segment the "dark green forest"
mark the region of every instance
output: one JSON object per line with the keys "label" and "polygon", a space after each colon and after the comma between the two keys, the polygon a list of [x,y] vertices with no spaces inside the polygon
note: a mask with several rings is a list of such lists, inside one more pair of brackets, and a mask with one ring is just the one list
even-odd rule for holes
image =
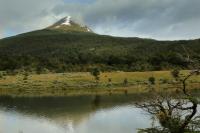
{"label": "dark green forest", "polygon": [[14,36],[0,40],[0,71],[12,71],[19,70],[36,71],[41,72],[45,70],[55,72],[89,71],[92,67],[99,67],[103,71],[138,71],[161,70],[167,70],[176,68],[181,69],[191,69],[189,57],[193,60],[197,66],[200,66],[200,39],[193,40],[171,41],[158,41],[151,39],[129,38],[116,37],[94,34],[95,33],[72,32],[67,32],[55,30],[45,29]]}

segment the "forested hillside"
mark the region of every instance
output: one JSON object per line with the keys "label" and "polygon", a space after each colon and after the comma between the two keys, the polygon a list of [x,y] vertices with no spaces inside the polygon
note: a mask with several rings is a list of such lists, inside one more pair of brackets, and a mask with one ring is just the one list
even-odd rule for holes
{"label": "forested hillside", "polygon": [[165,70],[175,68],[186,69],[190,69],[190,60],[188,60],[188,54],[198,66],[200,63],[200,40],[176,41],[159,41],[148,39],[115,37],[100,35],[94,33],[74,32],[69,32],[47,29],[31,32],[0,40],[0,71],[9,70],[9,71],[25,69],[29,71],[40,71],[47,70],[55,72],[74,71],[89,71],[91,67],[98,66],[103,71],[121,70],[124,71],[136,71],[159,70]]}

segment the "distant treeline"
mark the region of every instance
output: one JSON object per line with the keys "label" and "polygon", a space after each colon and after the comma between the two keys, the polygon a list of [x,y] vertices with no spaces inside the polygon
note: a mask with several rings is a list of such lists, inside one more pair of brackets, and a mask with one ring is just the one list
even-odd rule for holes
{"label": "distant treeline", "polygon": [[99,67],[103,71],[138,71],[161,70],[165,70],[177,68],[184,69],[191,69],[191,63],[200,66],[200,40],[176,41],[157,41],[149,39],[129,38],[124,38],[104,36],[88,33],[69,33],[47,30],[41,30],[39,31],[32,32],[1,40],[0,41],[0,71],[11,71],[24,69],[28,71],[39,71],[37,72],[48,71],[56,72],[89,71],[93,67]]}

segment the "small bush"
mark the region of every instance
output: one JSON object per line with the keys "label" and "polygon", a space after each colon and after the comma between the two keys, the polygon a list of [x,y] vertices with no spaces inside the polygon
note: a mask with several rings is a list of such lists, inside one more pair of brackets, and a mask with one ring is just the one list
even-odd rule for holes
{"label": "small bush", "polygon": [[28,76],[29,76],[28,72],[26,72],[22,75],[24,76],[23,79],[24,80],[28,80]]}
{"label": "small bush", "polygon": [[25,92],[26,91],[22,88],[21,88],[19,89],[18,90],[19,93]]}
{"label": "small bush", "polygon": [[160,83],[165,84],[167,84],[169,82],[168,79],[160,79]]}
{"label": "small bush", "polygon": [[125,86],[128,85],[128,79],[126,77],[123,82],[123,83]]}
{"label": "small bush", "polygon": [[91,73],[92,77],[93,75],[97,83],[100,79],[100,77],[99,77],[101,73],[101,71],[97,68],[93,68],[90,73]]}
{"label": "small bush", "polygon": [[180,70],[179,69],[175,69],[171,71],[171,75],[177,80],[180,76]]}
{"label": "small bush", "polygon": [[149,80],[150,84],[154,85],[155,83],[155,77],[150,77]]}
{"label": "small bush", "polygon": [[112,84],[112,79],[110,78],[108,78],[108,82],[107,87],[111,86]]}

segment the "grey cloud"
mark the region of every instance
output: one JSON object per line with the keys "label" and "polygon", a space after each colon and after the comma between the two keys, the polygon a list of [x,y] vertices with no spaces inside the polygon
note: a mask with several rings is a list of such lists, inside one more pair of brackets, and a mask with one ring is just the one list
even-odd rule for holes
{"label": "grey cloud", "polygon": [[103,34],[109,34],[119,36],[132,36],[147,37],[159,39],[183,39],[196,38],[200,37],[199,22],[200,16],[199,11],[200,13],[200,1],[198,0],[144,0],[97,0],[91,4],[87,5],[63,5],[55,7],[54,10],[55,12],[60,13],[67,12],[71,14],[75,17],[89,25],[97,32]]}
{"label": "grey cloud", "polygon": [[0,27],[2,31],[2,32],[6,32],[7,30],[11,31],[15,33],[19,33],[37,29],[41,28],[47,25],[52,23],[55,19],[52,13],[51,12],[52,8],[54,8],[55,4],[57,5],[62,4],[62,1],[60,0],[13,0],[0,0]]}
{"label": "grey cloud", "polygon": [[[3,25],[4,29],[11,28],[18,32],[23,31],[39,28],[50,24],[60,18],[66,15],[71,15],[75,20],[88,25],[96,32],[102,34],[107,34],[117,36],[132,36],[145,37],[159,39],[182,39],[199,38],[200,36],[199,21],[200,23],[200,6],[199,8],[200,2],[199,0],[95,0],[91,3],[84,4],[78,3],[65,3],[61,0],[42,0],[29,1],[31,0],[18,0],[18,1],[13,3],[11,0],[7,0],[7,6],[14,9],[4,11],[6,6],[0,5],[0,18],[4,18]],[[0,0],[1,4],[4,0]],[[1,12],[3,8],[4,13]],[[19,1],[22,5],[18,4]],[[8,4],[12,3],[13,6]]]}
{"label": "grey cloud", "polygon": [[3,35],[1,29],[0,32],[0,38],[3,38]]}
{"label": "grey cloud", "polygon": [[[102,20],[107,19],[106,23],[117,25],[124,25],[124,33],[120,33],[121,30],[119,28],[119,32],[112,33],[112,31],[108,34],[113,34],[125,36],[130,36],[135,35],[145,37],[150,37],[160,39],[181,39],[190,38],[194,37],[194,31],[199,37],[200,33],[198,27],[199,23],[195,19],[200,19],[200,13],[199,15],[200,10],[199,5],[200,5],[200,1],[194,0],[175,0],[177,1],[171,0],[134,0],[136,1],[128,0],[124,0],[125,4],[119,3],[119,5],[124,5],[118,10],[114,9],[114,13],[110,8],[108,14],[104,8],[103,4],[101,9],[99,7],[101,14],[97,16],[103,16],[104,19],[100,19]],[[91,14],[91,17],[89,14],[88,18],[93,18],[92,16],[96,14]],[[191,32],[186,36],[183,32]],[[115,16],[116,19],[112,19],[112,16]],[[101,20],[100,23],[104,23]],[[192,20],[193,24],[190,24],[191,22]],[[188,29],[193,29],[193,31],[192,31]]]}

